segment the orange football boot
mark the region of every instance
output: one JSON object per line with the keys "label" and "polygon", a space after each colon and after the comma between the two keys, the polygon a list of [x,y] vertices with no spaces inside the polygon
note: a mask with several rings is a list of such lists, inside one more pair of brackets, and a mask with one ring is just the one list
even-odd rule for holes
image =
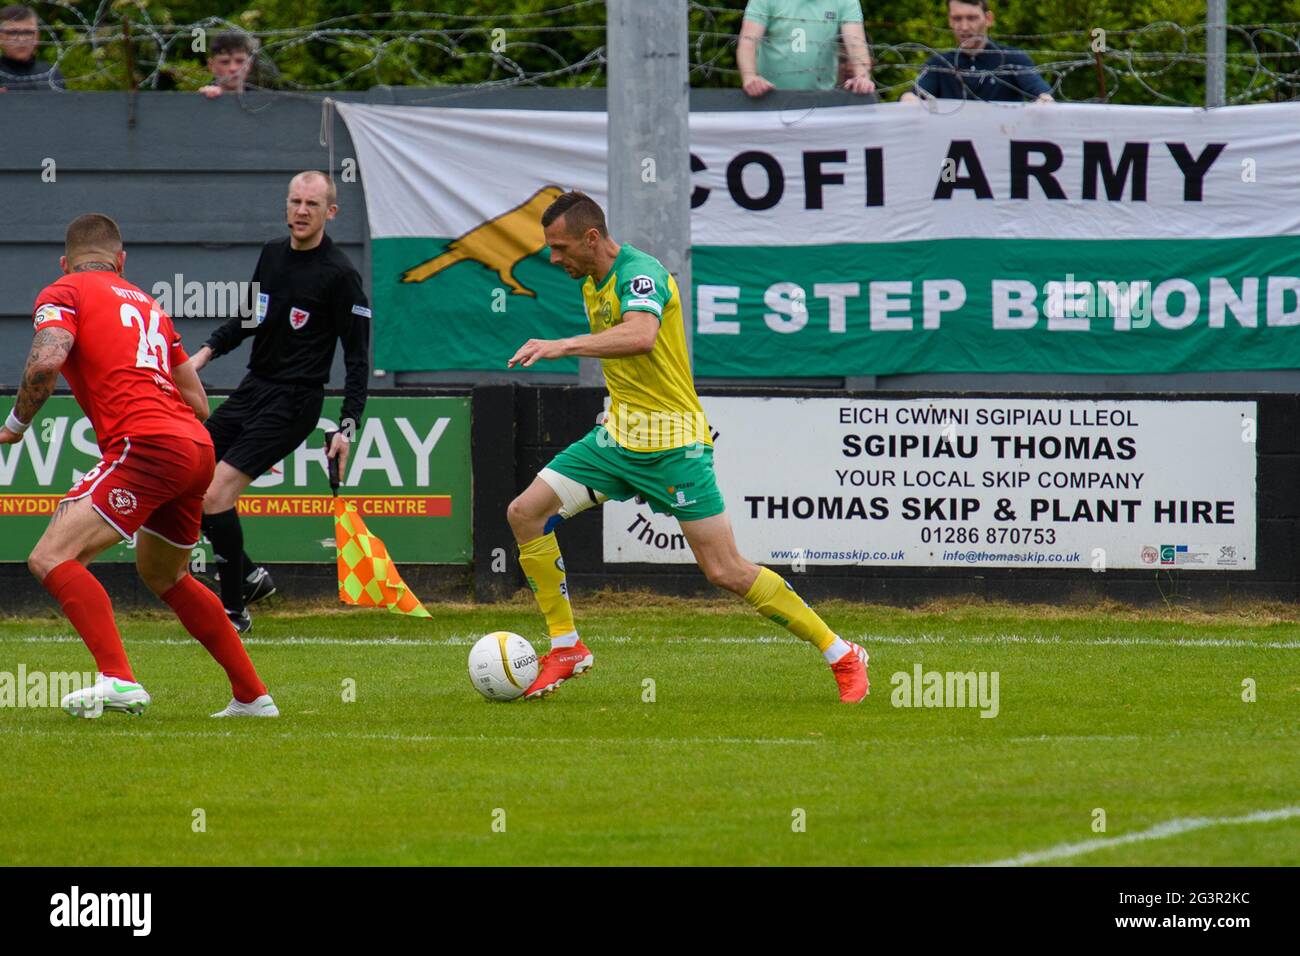
{"label": "orange football boot", "polygon": [[525,699],[538,699],[552,692],[567,679],[579,677],[592,667],[594,658],[590,650],[580,640],[572,647],[556,648],[540,658],[539,663],[540,667],[538,676],[525,692]]}
{"label": "orange football boot", "polygon": [[867,666],[869,657],[866,650],[853,642],[846,642],[851,650],[830,666],[838,685],[841,701],[845,703],[860,703],[869,693],[869,683]]}

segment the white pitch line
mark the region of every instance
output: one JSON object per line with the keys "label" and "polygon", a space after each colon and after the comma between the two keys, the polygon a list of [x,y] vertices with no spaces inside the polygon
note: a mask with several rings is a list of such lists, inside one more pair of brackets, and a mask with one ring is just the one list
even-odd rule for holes
{"label": "white pitch line", "polygon": [[[254,736],[234,731],[158,731],[140,730],[94,730],[96,736],[176,738],[233,738],[250,741],[271,738],[299,740],[339,739],[354,740],[388,740],[402,742],[463,743],[540,743],[569,745],[600,744],[706,745],[805,746],[814,745],[864,747],[883,749],[921,745],[967,745],[972,744],[1106,743],[1162,740],[1182,736],[1176,733],[1160,737],[1133,735],[1038,735],[1003,738],[979,738],[966,736],[836,739],[716,737],[670,738],[573,738],[475,735],[414,735],[387,733],[328,731],[258,733]],[[27,736],[68,738],[69,733],[75,733],[70,726],[61,731],[45,727],[6,729],[0,726],[0,736],[22,737]]]}
{"label": "white pitch line", "polygon": [[[926,645],[1008,645],[1013,644],[1063,646],[1148,646],[1178,648],[1227,648],[1293,650],[1300,649],[1300,640],[1280,641],[1254,641],[1225,638],[1112,638],[1066,639],[1058,637],[999,635],[950,638],[939,635],[902,636],[859,634],[849,636],[861,643],[905,646]],[[243,638],[243,643],[258,646],[335,646],[402,647],[471,646],[481,635],[470,635],[454,635],[444,638],[339,638],[300,636]],[[624,635],[593,637],[592,644],[667,643],[741,645],[783,644],[795,645],[799,643],[794,637],[782,636],[660,637],[652,635]],[[190,638],[134,638],[127,636],[126,645],[182,646],[196,643]],[[80,643],[81,639],[74,635],[37,635],[17,638],[18,643],[51,644]],[[0,645],[9,640],[0,634]]]}
{"label": "white pitch line", "polygon": [[[137,738],[217,738],[253,741],[269,738],[291,740],[316,741],[323,739],[368,740],[383,740],[414,743],[557,744],[569,746],[589,744],[607,745],[644,744],[666,746],[683,746],[706,745],[804,746],[815,745],[821,741],[807,739],[719,737],[673,738],[578,738],[466,735],[416,735],[327,731],[302,733],[286,732],[253,735],[232,731],[193,731],[109,730],[95,731],[96,737],[105,736]],[[68,732],[40,728],[11,731],[0,731],[0,735],[17,737],[28,736],[68,738]]]}
{"label": "white pitch line", "polygon": [[[438,639],[406,639],[393,637],[364,639],[354,638],[333,638],[288,636],[283,638],[244,637],[240,641],[246,645],[279,646],[314,645],[336,646],[399,647],[411,646],[426,647],[449,643],[462,644],[460,638],[449,641]],[[133,638],[128,635],[124,641],[126,645],[191,646],[197,643],[193,638]],[[19,643],[54,644],[81,643],[81,638],[74,635],[41,635],[18,638]],[[5,640],[0,636],[0,645]],[[463,643],[472,644],[467,640]]]}
{"label": "white pitch line", "polygon": [[1093,742],[1115,742],[1150,741],[1158,738],[1136,735],[1035,735],[1006,738],[1006,742],[1010,743]]}
{"label": "white pitch line", "polygon": [[1074,857],[1117,846],[1168,838],[1192,831],[1218,826],[1264,823],[1300,817],[1300,806],[1290,806],[1272,810],[1260,811],[1236,817],[1196,817],[1178,818],[1161,823],[1142,831],[1126,835],[1058,845],[1045,850],[1023,853],[1017,856],[987,863],[968,865],[982,867],[1018,867]]}

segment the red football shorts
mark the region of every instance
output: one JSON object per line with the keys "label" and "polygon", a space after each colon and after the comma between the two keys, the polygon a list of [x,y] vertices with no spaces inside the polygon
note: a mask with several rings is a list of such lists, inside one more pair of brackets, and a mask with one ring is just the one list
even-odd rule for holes
{"label": "red football shorts", "polygon": [[128,438],[107,453],[64,497],[68,501],[90,496],[93,506],[103,519],[128,540],[140,529],[177,547],[191,548],[197,545],[201,536],[202,502],[215,468],[213,448],[187,437],[151,437],[147,438]]}

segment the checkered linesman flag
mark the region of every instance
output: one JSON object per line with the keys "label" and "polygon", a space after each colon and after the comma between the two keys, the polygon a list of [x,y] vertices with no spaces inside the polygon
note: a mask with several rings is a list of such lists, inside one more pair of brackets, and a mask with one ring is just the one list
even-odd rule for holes
{"label": "checkered linesman flag", "polygon": [[381,539],[368,530],[354,503],[341,498],[334,498],[334,508],[339,597],[343,603],[366,607],[387,607],[391,613],[428,618],[428,612],[405,584]]}

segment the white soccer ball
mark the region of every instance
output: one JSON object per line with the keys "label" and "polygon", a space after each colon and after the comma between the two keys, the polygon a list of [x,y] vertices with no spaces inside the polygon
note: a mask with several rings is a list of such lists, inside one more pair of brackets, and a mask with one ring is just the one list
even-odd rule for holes
{"label": "white soccer ball", "polygon": [[507,701],[519,698],[538,676],[538,656],[531,644],[523,637],[512,632],[498,631],[486,635],[477,641],[470,651],[468,661],[469,674],[474,687],[489,700]]}

